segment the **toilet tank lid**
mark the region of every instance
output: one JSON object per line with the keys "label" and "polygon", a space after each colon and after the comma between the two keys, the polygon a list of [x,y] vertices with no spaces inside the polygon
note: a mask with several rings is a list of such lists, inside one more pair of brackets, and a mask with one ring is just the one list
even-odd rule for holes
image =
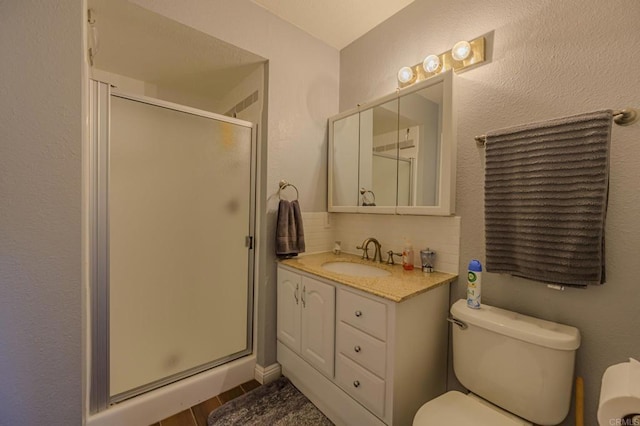
{"label": "toilet tank lid", "polygon": [[580,333],[577,328],[525,315],[499,308],[483,304],[480,309],[474,309],[468,308],[465,299],[461,299],[453,304],[450,311],[452,316],[469,324],[517,339],[537,345],[560,350],[576,350],[580,345]]}

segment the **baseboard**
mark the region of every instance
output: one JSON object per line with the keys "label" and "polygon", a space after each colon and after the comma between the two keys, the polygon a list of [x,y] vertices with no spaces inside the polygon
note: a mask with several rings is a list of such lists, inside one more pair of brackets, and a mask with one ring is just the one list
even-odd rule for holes
{"label": "baseboard", "polygon": [[266,367],[256,364],[255,367],[255,379],[262,384],[266,384],[274,381],[278,379],[281,375],[281,366],[277,362]]}

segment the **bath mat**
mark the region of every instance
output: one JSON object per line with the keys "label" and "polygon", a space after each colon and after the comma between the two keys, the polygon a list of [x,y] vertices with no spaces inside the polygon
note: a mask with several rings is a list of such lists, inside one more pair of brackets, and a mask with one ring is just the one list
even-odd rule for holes
{"label": "bath mat", "polygon": [[237,425],[248,426],[252,425],[259,426],[265,425],[288,426],[300,425],[315,426],[330,426],[334,424],[329,420],[297,389],[291,383],[286,377],[282,377],[271,383],[259,387],[225,404],[211,412],[208,418],[208,426],[226,426]]}

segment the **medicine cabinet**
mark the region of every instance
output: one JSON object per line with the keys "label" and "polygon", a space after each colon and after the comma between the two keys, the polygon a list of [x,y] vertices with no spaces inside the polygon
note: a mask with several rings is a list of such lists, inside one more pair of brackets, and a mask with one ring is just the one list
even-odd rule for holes
{"label": "medicine cabinet", "polygon": [[453,73],[446,72],[335,116],[329,119],[328,190],[328,210],[334,212],[432,215],[452,215],[455,209],[456,140],[453,109],[454,89]]}

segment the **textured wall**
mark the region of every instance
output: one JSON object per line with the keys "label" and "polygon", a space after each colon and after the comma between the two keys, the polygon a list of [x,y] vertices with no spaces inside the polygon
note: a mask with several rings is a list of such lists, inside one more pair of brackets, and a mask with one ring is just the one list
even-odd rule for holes
{"label": "textured wall", "polygon": [[[475,147],[473,136],[497,128],[606,108],[640,107],[640,30],[640,1],[618,0],[610,4],[591,0],[544,1],[502,0],[472,1],[416,0],[413,4],[341,51],[340,109],[344,110],[395,90],[397,69],[417,63],[430,52],[440,53],[461,39],[469,39],[495,30],[491,63],[458,76],[458,139],[457,212],[461,217],[460,271],[464,271],[470,258],[484,259],[483,192],[483,151]],[[577,374],[585,378],[585,417],[587,425],[595,425],[601,377],[607,366],[624,361],[629,356],[640,357],[640,287],[637,279],[640,227],[637,219],[640,203],[637,179],[640,162],[640,124],[629,127],[614,126],[611,154],[610,200],[606,227],[608,284],[583,290],[570,289],[563,292],[551,290],[541,283],[488,273],[483,280],[483,302],[579,327],[582,334],[582,345],[577,355]],[[464,296],[464,285],[458,283],[452,292],[454,300]],[[564,424],[573,424],[571,414]]]}
{"label": "textured wall", "polygon": [[28,1],[0,1],[0,196],[0,425],[80,425],[82,420],[82,362],[81,237],[82,45],[82,2],[78,0],[63,0],[54,2]]}
{"label": "textured wall", "polygon": [[262,232],[258,241],[258,331],[258,364],[265,366],[275,363],[276,321],[275,224],[277,208],[277,192],[279,179],[286,179],[299,189],[301,210],[310,212],[326,210],[326,119],[338,111],[339,52],[273,15],[249,0],[220,1],[192,0],[187,5],[171,0],[132,0],[137,4],[268,59],[268,104],[267,137],[268,145],[262,151],[261,207],[260,218]]}

